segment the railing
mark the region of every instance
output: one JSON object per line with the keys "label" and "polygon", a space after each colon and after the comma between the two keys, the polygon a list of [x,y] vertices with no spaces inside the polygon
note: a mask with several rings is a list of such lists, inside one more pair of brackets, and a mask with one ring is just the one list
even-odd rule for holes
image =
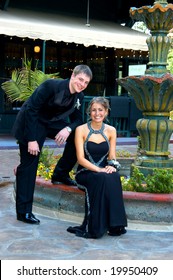
{"label": "railing", "polygon": [[[115,127],[117,131],[118,136],[123,137],[127,137],[134,136],[138,135],[138,132],[136,128],[136,121],[141,118],[142,118],[142,112],[137,108],[133,98],[129,97],[121,96],[112,96],[108,97],[105,97],[109,100],[111,109],[108,118],[110,126],[111,125]],[[86,110],[90,101],[93,97],[94,96],[85,96],[82,108],[83,118],[84,122],[86,122],[88,117],[86,113]]]}
{"label": "railing", "polygon": [[[118,136],[123,137],[127,137],[139,135],[138,134],[136,127],[136,120],[142,117],[142,113],[138,110],[134,102],[133,98],[122,96],[121,97],[115,96],[111,96],[109,97],[105,97],[109,100],[110,104],[110,108],[111,108],[109,116],[108,115],[109,124],[114,126],[117,130],[117,132]],[[20,109],[21,103],[17,102],[13,102],[15,103],[11,104],[11,108],[5,104],[1,107],[0,114],[0,133],[10,133],[17,114]],[[88,117],[86,111],[87,108],[90,101],[93,97],[94,96],[86,96],[85,95],[84,100],[82,107],[82,111],[83,117],[84,122],[87,122]]]}

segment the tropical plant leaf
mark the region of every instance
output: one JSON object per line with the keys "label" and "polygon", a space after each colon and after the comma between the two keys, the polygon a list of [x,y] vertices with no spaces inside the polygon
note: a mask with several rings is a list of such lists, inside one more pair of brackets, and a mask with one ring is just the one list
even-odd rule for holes
{"label": "tropical plant leaf", "polygon": [[31,70],[31,60],[27,60],[25,54],[24,55],[23,63],[24,67],[18,70],[14,70],[12,73],[11,79],[3,83],[2,84],[1,86],[8,98],[11,102],[18,101],[23,101],[27,100],[38,86],[42,83],[48,79],[53,78],[59,78],[60,80],[59,73],[46,74],[43,72],[37,69],[33,70]]}

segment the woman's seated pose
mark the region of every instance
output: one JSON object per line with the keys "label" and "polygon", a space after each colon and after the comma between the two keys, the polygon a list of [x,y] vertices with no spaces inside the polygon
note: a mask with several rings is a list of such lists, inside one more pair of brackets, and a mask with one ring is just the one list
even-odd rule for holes
{"label": "woman's seated pose", "polygon": [[84,220],[81,226],[69,227],[67,231],[75,234],[78,236],[86,238],[100,238],[106,233],[112,236],[117,236],[126,233],[127,220],[124,206],[120,176],[118,172],[119,164],[116,160],[116,129],[108,124],[104,123],[109,111],[109,103],[107,99],[103,97],[94,97],[91,101],[88,107],[88,113],[90,120],[88,123],[81,125],[76,128],[75,139],[76,150],[77,152],[78,165],[76,177],[78,188],[84,190],[86,195],[85,200],[85,215]]}

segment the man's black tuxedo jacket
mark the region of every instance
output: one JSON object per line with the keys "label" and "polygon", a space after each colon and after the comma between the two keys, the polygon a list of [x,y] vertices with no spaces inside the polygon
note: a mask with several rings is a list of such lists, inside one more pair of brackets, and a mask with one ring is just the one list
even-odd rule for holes
{"label": "man's black tuxedo jacket", "polygon": [[84,97],[83,92],[72,94],[71,108],[65,108],[63,102],[63,98],[65,90],[69,88],[69,79],[61,80],[53,79],[49,79],[41,84],[33,93],[29,98],[22,106],[16,118],[13,128],[12,132],[15,137],[19,142],[26,143],[29,141],[33,141],[37,140],[38,136],[38,123],[40,123],[45,127],[51,125],[51,122],[55,122],[59,120],[69,118],[70,122],[69,126],[74,130],[75,128],[83,123],[81,107],[78,110],[75,105],[78,98],[81,105]]}

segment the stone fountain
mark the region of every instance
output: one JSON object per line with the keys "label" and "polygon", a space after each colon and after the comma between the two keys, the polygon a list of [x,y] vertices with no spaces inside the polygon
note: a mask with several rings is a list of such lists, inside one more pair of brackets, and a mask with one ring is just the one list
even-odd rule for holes
{"label": "stone fountain", "polygon": [[149,62],[144,75],[140,76],[128,76],[117,80],[119,84],[125,88],[133,97],[137,106],[143,112],[143,118],[138,120],[136,124],[141,140],[141,152],[136,159],[134,165],[138,167],[141,172],[145,175],[152,172],[154,168],[173,168],[173,159],[170,158],[168,149],[171,136],[173,132],[173,122],[170,118],[170,111],[173,110],[173,77],[166,68],[167,64],[167,57],[169,49],[171,45],[171,38],[168,36],[169,30],[173,28],[173,5],[164,0],[154,2],[153,6],[143,6],[140,8],[130,8],[130,14],[131,18],[145,23],[151,34],[147,39],[147,43],[149,51]]}

